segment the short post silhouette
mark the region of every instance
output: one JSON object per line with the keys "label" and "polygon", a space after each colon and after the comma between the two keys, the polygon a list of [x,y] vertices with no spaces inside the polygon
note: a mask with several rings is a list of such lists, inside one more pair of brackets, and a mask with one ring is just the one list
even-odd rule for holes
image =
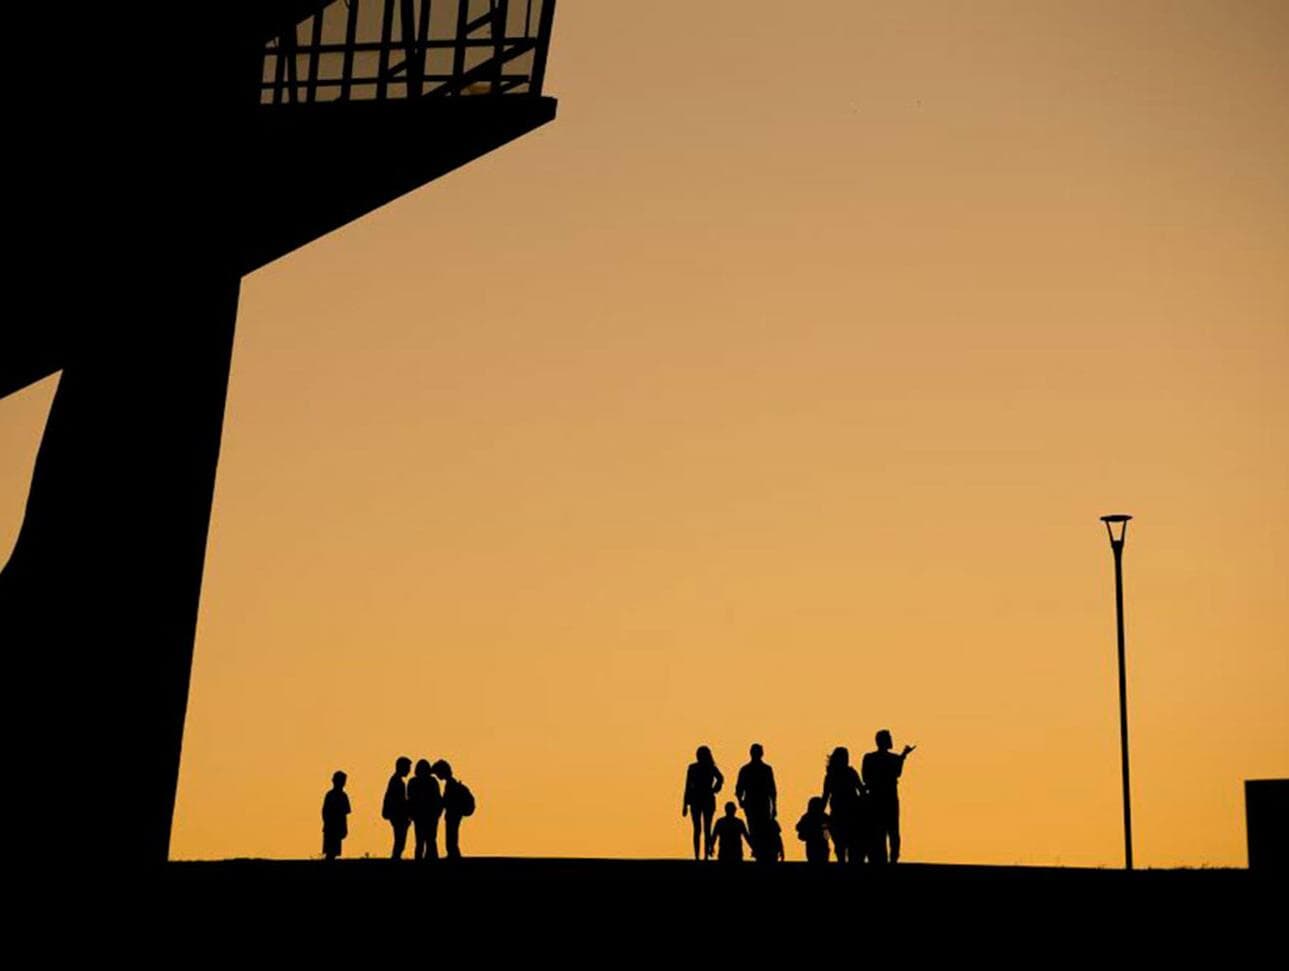
{"label": "short post silhouette", "polygon": [[332,777],[332,788],[326,792],[322,806],[323,836],[322,854],[325,859],[333,860],[341,855],[343,840],[348,836],[347,818],[351,811],[349,799],[344,790],[348,777],[344,771],[336,771]]}
{"label": "short post silhouette", "polygon": [[693,834],[693,851],[695,860],[700,860],[700,837],[702,841],[703,860],[713,855],[713,826],[716,801],[715,797],[722,789],[724,778],[714,761],[710,748],[704,744],[696,750],[695,761],[689,765],[686,775],[682,805],[682,816],[691,815]]}
{"label": "short post silhouette", "polygon": [[755,847],[746,825],[737,815],[737,807],[733,801],[727,801],[724,807],[724,815],[714,825],[714,837],[717,843],[717,853],[718,861],[726,863],[737,863],[743,860],[742,842],[747,841],[749,849],[755,852]]}
{"label": "short post silhouette", "polygon": [[735,796],[746,817],[752,851],[757,858],[769,861],[775,859],[771,823],[777,816],[777,792],[773,770],[763,759],[764,749],[758,742],[749,746],[750,761],[741,768],[736,781]]}
{"label": "short post silhouette", "polygon": [[808,863],[827,863],[829,858],[829,817],[825,810],[826,800],[822,797],[816,796],[809,799],[806,811],[799,820],[796,826],[797,837],[805,844],[806,856]]}
{"label": "short post silhouette", "polygon": [[404,782],[412,767],[411,759],[400,756],[396,761],[395,771],[389,780],[382,804],[382,817],[390,823],[393,831],[393,840],[391,859],[401,859],[404,851],[410,820],[406,786]]}
{"label": "short post silhouette", "polygon": [[865,854],[864,787],[857,771],[850,765],[848,748],[838,746],[828,758],[821,799],[829,809],[829,831],[833,841],[837,862],[863,862]]}
{"label": "short post silhouette", "polygon": [[901,841],[899,819],[898,781],[902,773],[906,757],[915,750],[915,746],[906,745],[900,755],[894,755],[891,733],[884,729],[877,732],[875,738],[877,749],[865,755],[862,762],[863,780],[870,797],[871,854],[874,863],[897,862],[900,855]]}
{"label": "short post silhouette", "polygon": [[438,780],[433,773],[431,763],[423,758],[417,761],[412,777],[407,784],[407,796],[409,813],[414,829],[414,860],[433,860],[438,858],[437,835],[439,819],[443,809],[443,804]]}
{"label": "short post silhouette", "polygon": [[474,796],[466,785],[455,777],[451,765],[446,760],[440,759],[433,764],[433,772],[444,781],[443,798],[443,814],[445,826],[445,852],[448,859],[459,859],[461,855],[459,843],[460,824],[462,819],[473,814],[476,807]]}

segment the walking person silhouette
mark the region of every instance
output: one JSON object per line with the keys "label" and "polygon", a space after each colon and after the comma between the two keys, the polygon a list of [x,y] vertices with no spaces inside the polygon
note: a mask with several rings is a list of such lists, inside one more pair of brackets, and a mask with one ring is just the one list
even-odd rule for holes
{"label": "walking person silhouette", "polygon": [[396,761],[394,774],[390,777],[382,804],[382,817],[389,822],[393,830],[393,843],[391,859],[401,859],[405,848],[407,833],[410,823],[406,787],[404,781],[413,766],[408,757],[399,757]]}
{"label": "walking person silhouette", "polygon": [[349,799],[344,790],[347,779],[346,772],[336,771],[332,776],[333,787],[325,794],[322,809],[323,831],[323,844],[322,851],[325,859],[333,860],[341,855],[342,841],[348,836],[347,817],[351,811]]}
{"label": "walking person silhouette", "polygon": [[763,761],[763,748],[758,742],[750,746],[750,761],[741,767],[736,780],[735,796],[746,817],[752,851],[759,860],[770,861],[776,858],[770,823],[777,817],[777,791],[772,767]]}
{"label": "walking person silhouette", "polygon": [[713,853],[713,821],[716,803],[715,795],[721,791],[725,779],[716,765],[709,747],[704,744],[696,750],[694,762],[687,768],[682,805],[682,818],[687,814],[691,816],[693,832],[693,849],[695,861],[700,859],[700,836],[702,839],[703,859],[709,859]]}
{"label": "walking person silhouette", "polygon": [[822,794],[824,805],[830,807],[828,828],[833,840],[837,862],[863,862],[864,855],[861,814],[864,795],[863,784],[857,771],[849,763],[849,753],[846,747],[836,747],[828,759]]}
{"label": "walking person silhouette", "polygon": [[866,754],[862,761],[863,778],[871,797],[872,854],[873,862],[884,863],[888,861],[888,839],[889,843],[889,862],[898,862],[901,846],[899,818],[898,782],[907,756],[915,750],[915,746],[906,745],[900,755],[892,753],[893,744],[891,733],[884,729],[877,732],[875,738],[877,749]]}
{"label": "walking person silhouette", "polygon": [[462,818],[473,814],[476,808],[474,796],[466,785],[454,777],[451,765],[446,760],[440,759],[434,763],[433,770],[435,774],[444,780],[443,801],[443,813],[445,825],[445,852],[448,859],[459,859],[461,855],[459,844],[459,831]]}
{"label": "walking person silhouette", "polygon": [[413,824],[415,837],[414,856],[415,860],[438,859],[437,834],[439,819],[443,809],[439,783],[433,774],[430,762],[421,758],[416,764],[413,775],[407,784],[408,811]]}
{"label": "walking person silhouette", "polygon": [[734,802],[730,801],[725,804],[723,817],[714,824],[714,835],[718,848],[718,861],[728,863],[741,862],[743,858],[742,845],[745,840],[750,848],[755,853],[755,848],[748,830],[743,821],[737,817],[737,809]]}

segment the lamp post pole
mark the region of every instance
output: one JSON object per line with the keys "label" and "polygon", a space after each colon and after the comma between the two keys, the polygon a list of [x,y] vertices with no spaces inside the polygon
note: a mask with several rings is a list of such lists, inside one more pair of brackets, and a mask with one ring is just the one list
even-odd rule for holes
{"label": "lamp post pole", "polygon": [[[1125,869],[1133,870],[1133,855],[1131,817],[1127,710],[1126,701],[1125,638],[1123,596],[1122,557],[1126,536],[1127,522],[1133,517],[1122,514],[1101,516],[1109,535],[1115,566],[1115,590],[1117,634],[1119,711],[1120,721],[1122,788],[1125,856]],[[1116,523],[1120,528],[1119,536],[1115,536],[1113,527]]]}

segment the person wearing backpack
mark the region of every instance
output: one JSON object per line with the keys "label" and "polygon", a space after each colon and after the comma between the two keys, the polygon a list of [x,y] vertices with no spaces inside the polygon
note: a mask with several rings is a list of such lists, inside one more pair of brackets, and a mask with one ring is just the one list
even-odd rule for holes
{"label": "person wearing backpack", "polygon": [[476,807],[473,795],[466,785],[454,777],[452,767],[446,760],[440,759],[434,764],[433,771],[444,782],[443,799],[443,811],[445,827],[445,851],[448,859],[459,859],[461,855],[459,845],[459,831],[461,819],[474,813]]}
{"label": "person wearing backpack", "polygon": [[825,810],[825,800],[819,796],[809,798],[806,812],[797,823],[796,828],[798,839],[804,843],[807,861],[811,863],[827,863],[829,858],[829,817]]}

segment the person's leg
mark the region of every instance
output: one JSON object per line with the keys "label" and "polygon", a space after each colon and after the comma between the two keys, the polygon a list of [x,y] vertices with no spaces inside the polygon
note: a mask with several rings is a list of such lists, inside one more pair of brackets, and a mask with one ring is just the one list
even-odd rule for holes
{"label": "person's leg", "polygon": [[390,821],[394,831],[394,840],[391,855],[391,859],[401,859],[405,848],[408,829],[408,821]]}
{"label": "person's leg", "polygon": [[712,806],[702,808],[702,812],[704,835],[704,859],[709,859],[712,857],[714,848],[713,843],[713,831],[714,821],[715,805],[713,802]]}
{"label": "person's leg", "polygon": [[423,859],[425,845],[423,824],[420,819],[413,820],[414,848],[413,858],[418,861]]}
{"label": "person's leg", "polygon": [[899,806],[897,801],[892,806],[889,822],[890,844],[890,859],[891,863],[895,863],[899,860],[901,844],[901,840],[899,822]]}
{"label": "person's leg", "polygon": [[453,814],[448,814],[445,823],[445,834],[446,854],[449,859],[459,859],[461,855],[459,847],[459,835],[460,817]]}
{"label": "person's leg", "polygon": [[747,812],[747,821],[749,833],[749,840],[754,858],[759,861],[765,861],[770,858],[771,852],[768,843],[769,818],[767,814],[759,811]]}
{"label": "person's leg", "polygon": [[437,848],[437,840],[439,821],[439,815],[434,815],[428,825],[426,858],[432,860],[437,860],[439,856]]}
{"label": "person's leg", "polygon": [[702,832],[702,816],[701,809],[696,806],[690,806],[690,812],[692,827],[692,842],[694,859],[699,861],[700,843]]}
{"label": "person's leg", "polygon": [[874,807],[870,826],[872,833],[870,841],[870,860],[875,864],[883,864],[887,862],[887,840],[888,828],[887,815],[885,807]]}

